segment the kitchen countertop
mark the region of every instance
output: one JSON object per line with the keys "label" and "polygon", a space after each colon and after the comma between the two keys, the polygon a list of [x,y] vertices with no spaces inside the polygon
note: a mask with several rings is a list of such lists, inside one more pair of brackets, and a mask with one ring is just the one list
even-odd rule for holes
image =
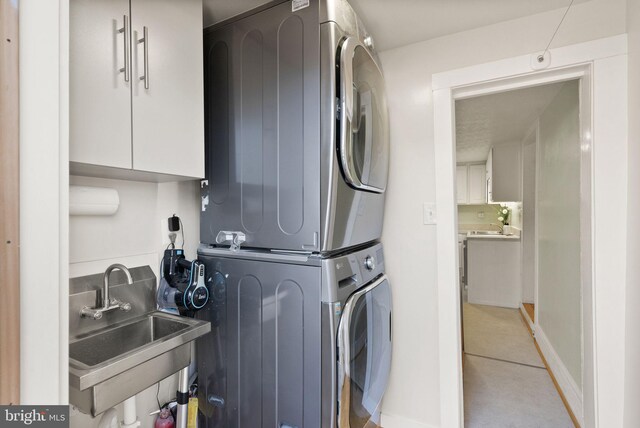
{"label": "kitchen countertop", "polygon": [[489,234],[490,235],[482,234],[474,234],[471,232],[466,233],[466,239],[473,239],[494,240],[498,240],[519,241],[521,236],[517,235]]}

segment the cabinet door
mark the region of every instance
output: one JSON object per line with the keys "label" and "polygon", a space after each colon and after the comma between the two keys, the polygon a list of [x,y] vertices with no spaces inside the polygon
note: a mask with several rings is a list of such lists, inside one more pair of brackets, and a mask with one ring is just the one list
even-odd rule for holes
{"label": "cabinet door", "polygon": [[486,167],[483,163],[479,165],[469,165],[468,170],[468,182],[469,204],[483,204],[487,202],[486,195]]}
{"label": "cabinet door", "polygon": [[460,165],[456,167],[457,196],[457,204],[468,204],[468,169],[467,165]]}
{"label": "cabinet door", "polygon": [[201,178],[204,174],[204,135],[202,19],[202,0],[131,0],[132,27],[133,85],[132,91],[133,155],[133,168],[137,170]]}
{"label": "cabinet door", "polygon": [[129,33],[124,31],[124,20],[130,20],[129,0],[75,0],[70,2],[70,67],[69,74],[70,92],[69,105],[70,161],[129,169],[132,165],[131,156],[131,81],[129,48],[125,46],[129,41]]}
{"label": "cabinet door", "polygon": [[521,165],[520,154],[521,152],[519,143],[495,146],[492,150],[492,200],[498,202],[521,201]]}

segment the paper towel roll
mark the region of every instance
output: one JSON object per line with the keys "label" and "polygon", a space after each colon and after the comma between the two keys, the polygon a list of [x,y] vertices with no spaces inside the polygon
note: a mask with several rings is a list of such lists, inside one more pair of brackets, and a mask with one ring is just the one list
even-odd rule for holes
{"label": "paper towel roll", "polygon": [[69,195],[69,211],[70,215],[81,216],[107,216],[114,215],[117,211],[119,207],[119,196],[116,189],[108,188],[81,186],[71,185]]}

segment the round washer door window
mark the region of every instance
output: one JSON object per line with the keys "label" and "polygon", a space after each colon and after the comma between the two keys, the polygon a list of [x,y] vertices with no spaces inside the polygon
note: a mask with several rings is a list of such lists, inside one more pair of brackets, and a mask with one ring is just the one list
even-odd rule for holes
{"label": "round washer door window", "polygon": [[379,407],[388,383],[391,359],[391,292],[387,278],[383,276],[370,285],[353,294],[346,303],[338,332],[339,358],[339,372],[338,387],[339,405],[338,426],[342,428],[364,428],[369,421],[379,424]]}

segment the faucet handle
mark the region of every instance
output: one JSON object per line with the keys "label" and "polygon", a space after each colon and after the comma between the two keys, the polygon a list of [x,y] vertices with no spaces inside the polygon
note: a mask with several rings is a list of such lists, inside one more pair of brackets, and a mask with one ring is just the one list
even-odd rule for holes
{"label": "faucet handle", "polygon": [[96,320],[97,320],[101,319],[103,315],[102,311],[91,308],[87,306],[84,306],[81,310],[81,317],[93,318],[91,319]]}
{"label": "faucet handle", "polygon": [[109,308],[108,306],[107,310],[119,309],[126,312],[130,311],[132,307],[130,303],[121,301],[117,299],[111,299],[109,303]]}

